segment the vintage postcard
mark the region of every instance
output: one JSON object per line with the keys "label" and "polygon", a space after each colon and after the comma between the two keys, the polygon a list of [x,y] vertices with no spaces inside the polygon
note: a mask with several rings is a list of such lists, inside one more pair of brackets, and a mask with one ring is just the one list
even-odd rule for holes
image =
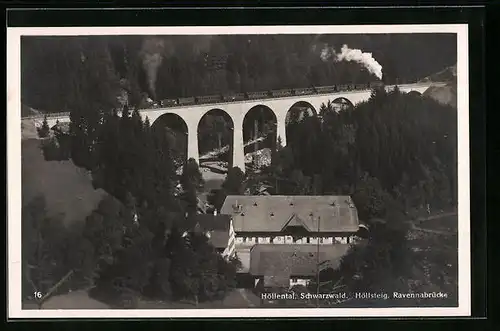
{"label": "vintage postcard", "polygon": [[341,26],[140,27],[7,28],[8,148],[8,301],[10,318],[135,317],[319,317],[470,316],[470,306],[468,36],[467,25],[347,25]]}

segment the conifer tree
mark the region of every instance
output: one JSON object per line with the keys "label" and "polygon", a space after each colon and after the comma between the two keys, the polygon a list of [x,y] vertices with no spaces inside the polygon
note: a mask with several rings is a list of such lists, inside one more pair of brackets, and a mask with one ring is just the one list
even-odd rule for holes
{"label": "conifer tree", "polygon": [[44,138],[48,137],[50,130],[50,128],[47,121],[47,116],[44,116],[44,120],[43,120],[42,125],[40,128],[39,127],[38,134],[40,138]]}

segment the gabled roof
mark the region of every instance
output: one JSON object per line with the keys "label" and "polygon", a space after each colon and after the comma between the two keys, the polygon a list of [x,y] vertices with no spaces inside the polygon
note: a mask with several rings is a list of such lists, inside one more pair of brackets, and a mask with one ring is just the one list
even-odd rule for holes
{"label": "gabled roof", "polygon": [[229,240],[229,231],[231,219],[229,215],[225,215],[219,214],[220,215],[206,214],[197,214],[195,217],[186,219],[186,223],[183,224],[183,230],[193,230],[196,228],[204,232],[208,232],[210,235],[209,241],[214,247],[219,248],[226,248]]}
{"label": "gabled roof", "polygon": [[62,122],[64,123],[58,122],[60,123],[56,123],[51,129],[54,131],[62,133],[69,133],[70,129],[70,123],[68,122]]}
{"label": "gabled roof", "polygon": [[305,223],[300,218],[296,213],[293,213],[291,217],[289,219],[287,223],[285,223],[282,229],[283,230],[284,230],[288,227],[302,227],[306,229],[307,231],[311,231]]}
{"label": "gabled roof", "polygon": [[296,222],[302,222],[305,228],[312,232],[317,232],[319,226],[319,232],[356,232],[358,228],[358,218],[357,211],[349,196],[237,196],[231,195],[226,198],[220,213],[230,215],[233,219],[233,224],[236,232],[281,232],[284,227],[292,218],[296,218]]}
{"label": "gabled roof", "polygon": [[[317,266],[318,261],[317,254],[318,246],[306,244],[283,245],[261,244],[256,244],[251,250],[249,273],[255,276],[266,276],[280,278],[288,278],[292,276],[301,276],[308,277],[316,275],[318,269]],[[335,269],[339,267],[342,257],[349,251],[350,244],[334,244],[332,245],[319,245],[319,262],[323,267],[327,267]]]}
{"label": "gabled roof", "polygon": [[203,230],[218,230],[229,231],[231,219],[230,215],[217,214],[219,215],[207,214],[197,214],[194,219],[193,223],[198,223]]}

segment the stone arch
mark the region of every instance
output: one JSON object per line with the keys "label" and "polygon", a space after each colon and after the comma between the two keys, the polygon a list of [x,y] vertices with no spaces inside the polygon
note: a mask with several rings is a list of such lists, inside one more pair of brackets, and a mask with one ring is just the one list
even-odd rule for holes
{"label": "stone arch", "polygon": [[298,101],[289,108],[285,117],[285,135],[287,144],[293,143],[291,137],[295,127],[296,129],[299,122],[303,121],[305,117],[317,117],[318,114],[316,110],[309,102],[303,101]]}
{"label": "stone arch", "polygon": [[199,161],[200,166],[211,168],[215,171],[225,172],[231,167],[233,162],[234,128],[234,122],[231,116],[225,111],[219,108],[213,108],[206,112],[200,119],[197,126]]}
{"label": "stone arch", "polygon": [[334,108],[337,112],[340,111],[346,110],[354,107],[354,105],[348,98],[344,97],[339,97],[335,99],[331,101],[331,103]]}
{"label": "stone arch", "polygon": [[316,116],[319,114],[318,113],[314,107],[308,102],[304,101],[298,101],[293,104],[288,110],[285,119],[287,125],[289,124],[291,120],[293,120],[294,115],[298,115],[298,120],[301,120],[301,116],[305,115],[311,117]]}
{"label": "stone arch", "polygon": [[183,118],[177,114],[173,113],[165,113],[158,117],[152,124],[152,129],[159,132],[160,134],[164,134],[159,130],[162,130],[167,137],[168,143],[173,155],[176,166],[180,167],[186,161],[188,152],[188,134],[196,134],[188,132],[188,128],[187,124]]}
{"label": "stone arch", "polygon": [[[264,105],[256,105],[249,110],[245,115],[243,119],[242,128],[243,132],[244,152],[246,156],[246,164],[259,167],[267,164],[270,159],[270,152],[276,148],[277,136],[277,117],[273,110],[269,107]],[[260,139],[251,144],[249,142],[255,140],[256,136]],[[257,153],[260,156],[254,157]]]}
{"label": "stone arch", "polygon": [[413,90],[409,92],[408,93],[409,96],[420,97],[422,96],[422,93],[418,92],[420,91]]}

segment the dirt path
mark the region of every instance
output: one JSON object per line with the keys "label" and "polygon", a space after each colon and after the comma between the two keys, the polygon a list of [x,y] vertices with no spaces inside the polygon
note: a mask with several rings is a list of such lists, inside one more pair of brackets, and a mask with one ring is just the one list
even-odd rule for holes
{"label": "dirt path", "polygon": [[431,216],[418,218],[414,221],[411,222],[423,222],[427,221],[441,218],[446,217],[453,216],[457,215],[457,212],[447,212],[449,213],[436,214]]}
{"label": "dirt path", "polygon": [[255,305],[248,297],[245,289],[237,289],[237,290],[243,299],[248,303],[249,307],[255,307]]}
{"label": "dirt path", "polygon": [[427,229],[419,227],[418,227],[412,223],[412,230],[418,231],[435,234],[442,235],[453,235],[457,233],[455,232],[446,231],[438,230]]}
{"label": "dirt path", "polygon": [[438,214],[426,217],[417,218],[416,220],[409,221],[407,222],[411,225],[411,229],[417,231],[441,235],[453,235],[457,233],[455,232],[440,230],[435,230],[421,227],[416,225],[417,224],[421,225],[420,224],[424,222],[430,221],[446,217],[454,216],[457,215],[457,212],[450,212],[446,213]]}

